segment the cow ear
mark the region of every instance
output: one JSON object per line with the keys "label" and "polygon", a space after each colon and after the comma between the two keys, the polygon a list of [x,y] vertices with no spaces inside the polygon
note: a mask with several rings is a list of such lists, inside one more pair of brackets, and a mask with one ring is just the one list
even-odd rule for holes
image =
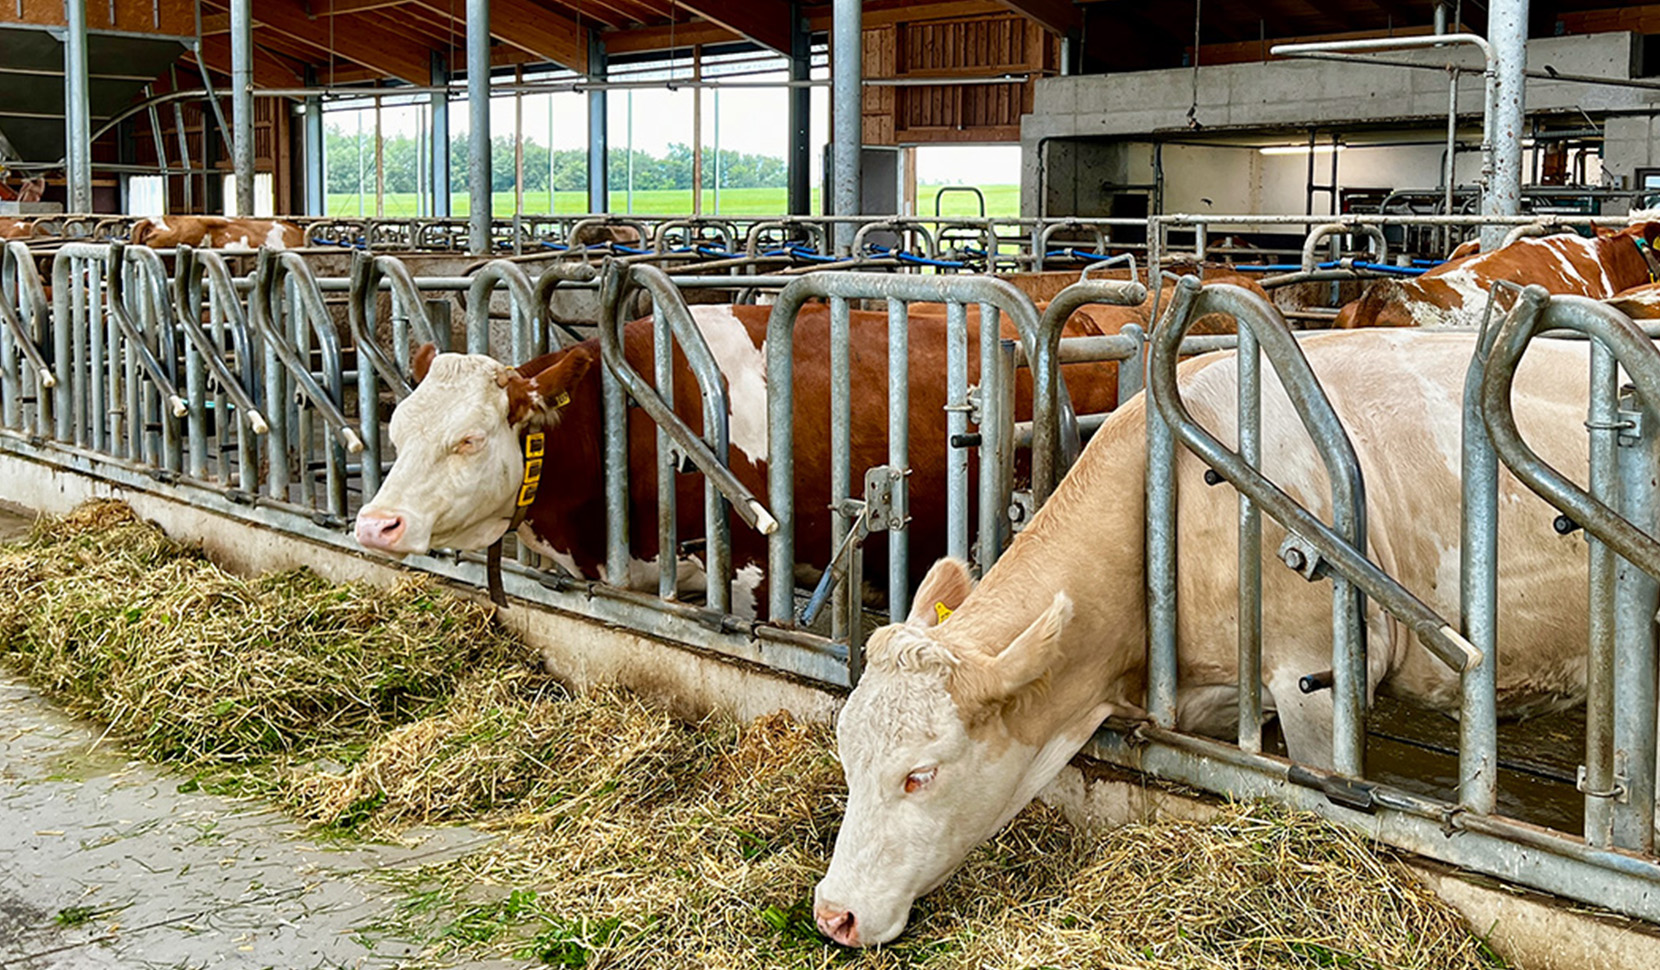
{"label": "cow ear", "polygon": [[150,234],[154,226],[150,219],[143,219],[134,223],[130,232],[129,245],[143,245],[145,240]]}
{"label": "cow ear", "polygon": [[942,558],[933,565],[914,594],[911,611],[906,621],[908,625],[927,628],[937,625],[958,608],[974,588],[975,583],[966,563],[957,558]]}
{"label": "cow ear", "polygon": [[578,345],[557,357],[549,366],[529,377],[522,377],[510,370],[503,370],[509,397],[509,423],[516,426],[531,417],[534,412],[540,410],[550,418],[569,403],[576,387],[596,361],[592,349]]}
{"label": "cow ear", "polygon": [[431,365],[438,352],[436,344],[427,342],[418,347],[412,356],[411,369],[415,383],[418,384],[425,380]]}
{"label": "cow ear", "polygon": [[1073,600],[1064,592],[1057,592],[1044,612],[1006,648],[989,661],[989,677],[984,689],[988,695],[980,700],[989,703],[1002,703],[1012,700],[1021,692],[1055,669],[1060,655],[1060,634],[1073,617],[1074,609]]}

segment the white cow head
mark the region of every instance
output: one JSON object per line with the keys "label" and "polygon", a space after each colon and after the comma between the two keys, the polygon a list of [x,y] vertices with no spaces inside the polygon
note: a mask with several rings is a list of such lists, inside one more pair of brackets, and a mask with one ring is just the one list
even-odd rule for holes
{"label": "white cow head", "polygon": [[837,727],[838,749],[848,787],[847,809],[827,874],[815,890],[815,915],[822,932],[846,946],[868,946],[892,940],[905,929],[913,901],[942,883],[970,852],[1010,820],[1060,768],[1082,742],[1034,743],[1016,738],[1008,725],[1057,664],[1059,635],[1073,614],[1071,598],[1059,592],[1038,618],[1006,645],[952,643],[953,624],[939,625],[942,614],[956,610],[974,586],[963,562],[947,559],[935,564],[919,588],[908,621],[875,631],[868,644],[866,672],[841,711]]}
{"label": "white cow head", "polygon": [[467,550],[484,549],[502,536],[510,522],[525,469],[519,435],[528,422],[557,420],[558,409],[549,405],[565,399],[595,360],[590,348],[571,347],[529,378],[485,355],[439,354],[429,343],[417,350],[414,361],[415,391],[395,409],[388,429],[398,457],[376,494],[357,516],[356,539],[365,547],[398,555],[421,554],[435,546]]}

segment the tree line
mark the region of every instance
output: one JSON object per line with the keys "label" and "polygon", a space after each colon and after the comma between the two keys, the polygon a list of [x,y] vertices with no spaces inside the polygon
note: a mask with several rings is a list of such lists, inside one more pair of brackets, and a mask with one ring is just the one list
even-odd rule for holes
{"label": "tree line", "polygon": [[[687,145],[672,142],[661,157],[639,150],[631,152],[613,147],[608,158],[610,189],[619,191],[628,185],[631,157],[635,190],[690,189],[693,184],[692,148]],[[374,142],[368,132],[360,141],[355,133],[331,126],[325,134],[326,183],[330,194],[373,194],[375,183]],[[528,139],[524,143],[524,190],[538,193],[549,189],[550,166],[555,191],[585,191],[587,186],[587,156],[584,150],[554,150]],[[775,188],[786,186],[787,166],[784,158],[722,149],[718,162],[721,188]],[[385,192],[390,193],[416,193],[420,153],[414,136],[400,135],[383,137]],[[515,172],[514,146],[510,136],[492,138],[492,191],[512,191]],[[466,192],[470,189],[469,167],[470,151],[465,135],[451,140],[450,175],[452,192]],[[703,149],[703,185],[706,190],[715,187],[716,161],[713,147]]]}

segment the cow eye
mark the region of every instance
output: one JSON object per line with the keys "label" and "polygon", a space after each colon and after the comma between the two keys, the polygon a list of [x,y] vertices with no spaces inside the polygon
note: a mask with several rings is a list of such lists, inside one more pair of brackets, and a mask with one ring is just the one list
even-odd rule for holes
{"label": "cow eye", "polygon": [[937,765],[923,769],[919,769],[907,775],[904,785],[904,791],[908,794],[916,792],[931,783],[937,774]]}
{"label": "cow eye", "polygon": [[483,446],[484,435],[475,433],[463,437],[454,447],[455,453],[464,455],[475,453]]}

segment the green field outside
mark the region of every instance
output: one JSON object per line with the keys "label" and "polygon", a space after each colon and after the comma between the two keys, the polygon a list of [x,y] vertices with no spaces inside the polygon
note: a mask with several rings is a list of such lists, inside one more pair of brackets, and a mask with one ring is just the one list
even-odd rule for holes
{"label": "green field outside", "polygon": [[[735,216],[776,215],[786,210],[786,189],[782,188],[722,189],[719,214]],[[635,191],[632,211],[643,214],[689,214],[692,209],[692,192],[688,189]],[[1019,215],[1019,185],[995,185],[981,187],[986,196],[988,216],[1011,217]],[[978,216],[978,204],[972,195],[963,191],[946,194],[941,209],[943,215]],[[416,216],[418,209],[414,193],[390,194],[385,196],[384,213],[387,218]],[[358,217],[359,197],[351,194],[331,194],[327,210],[331,216]],[[574,214],[588,212],[586,192],[556,192],[557,213]],[[528,214],[548,213],[548,192],[526,192],[523,210]],[[494,215],[508,218],[514,213],[514,197],[512,192],[496,192],[493,197]],[[920,214],[933,215],[936,186],[918,186],[918,207]],[[630,210],[626,192],[612,191],[610,210],[620,215]],[[453,194],[452,199],[453,214],[458,217],[470,212],[467,194]],[[715,215],[714,192],[706,189],[703,196],[706,215]],[[362,212],[365,217],[375,217],[373,196],[362,199]],[[816,188],[812,194],[812,210],[819,211],[819,192]]]}

